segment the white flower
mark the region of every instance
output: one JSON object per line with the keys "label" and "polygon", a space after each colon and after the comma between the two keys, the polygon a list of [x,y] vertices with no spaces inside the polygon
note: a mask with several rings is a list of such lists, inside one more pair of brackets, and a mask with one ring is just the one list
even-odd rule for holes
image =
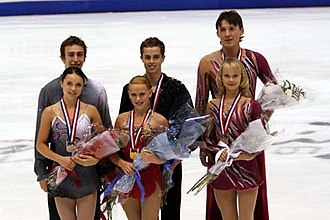
{"label": "white flower", "polygon": [[293,91],[290,89],[286,89],[285,92],[286,95],[292,97]]}

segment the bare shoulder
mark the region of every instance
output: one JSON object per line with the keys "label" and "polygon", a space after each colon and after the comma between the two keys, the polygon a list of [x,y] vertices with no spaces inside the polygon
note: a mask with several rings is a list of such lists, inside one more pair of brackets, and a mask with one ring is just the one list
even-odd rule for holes
{"label": "bare shoulder", "polygon": [[131,112],[125,112],[120,114],[119,114],[116,119],[115,126],[113,127],[118,128],[125,128],[127,125],[128,120],[130,113]]}
{"label": "bare shoulder", "polygon": [[93,105],[85,103],[82,103],[82,105],[84,105],[87,111],[98,111],[97,108]]}
{"label": "bare shoulder", "polygon": [[59,102],[56,103],[45,108],[42,114],[45,115],[47,115],[47,117],[51,117],[54,116],[55,113],[61,111],[61,108]]}
{"label": "bare shoulder", "polygon": [[168,126],[168,122],[166,118],[162,115],[156,112],[151,113],[153,114],[152,117],[152,123],[156,125],[157,126],[163,127],[167,127]]}

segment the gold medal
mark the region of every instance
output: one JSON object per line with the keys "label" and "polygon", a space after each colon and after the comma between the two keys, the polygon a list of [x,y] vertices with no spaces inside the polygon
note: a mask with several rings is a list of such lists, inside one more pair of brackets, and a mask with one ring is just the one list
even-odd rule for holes
{"label": "gold medal", "polygon": [[136,159],[137,155],[138,155],[138,151],[133,149],[130,149],[130,157],[132,160]]}

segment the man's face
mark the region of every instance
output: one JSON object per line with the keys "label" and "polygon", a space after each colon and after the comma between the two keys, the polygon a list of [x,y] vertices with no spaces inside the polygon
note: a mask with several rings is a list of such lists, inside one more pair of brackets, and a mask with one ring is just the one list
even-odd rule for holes
{"label": "man's face", "polygon": [[160,51],[160,47],[146,47],[143,49],[143,53],[141,57],[143,63],[146,70],[146,74],[157,74],[161,73],[161,65],[164,60],[165,56],[162,56],[162,55]]}
{"label": "man's face", "polygon": [[64,62],[65,68],[71,67],[75,67],[82,68],[83,65],[85,61],[85,57],[84,48],[78,45],[72,45],[70,46],[66,46],[65,49],[65,57],[61,57],[63,64]]}
{"label": "man's face", "polygon": [[231,47],[239,45],[240,41],[240,37],[244,34],[244,29],[229,23],[228,21],[224,20],[222,20],[220,26],[219,24],[217,34],[220,39],[221,43],[223,47]]}

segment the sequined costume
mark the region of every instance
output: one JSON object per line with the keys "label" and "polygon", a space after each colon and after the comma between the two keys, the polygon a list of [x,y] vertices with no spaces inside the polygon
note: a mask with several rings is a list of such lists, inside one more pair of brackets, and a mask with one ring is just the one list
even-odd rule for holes
{"label": "sequined costume", "polygon": [[[211,184],[213,188],[221,190],[228,190],[232,189],[239,190],[243,190],[253,188],[261,185],[263,181],[260,174],[256,158],[249,161],[242,160],[238,161],[234,161],[231,166],[227,167]],[[255,100],[251,100],[249,104],[242,105],[238,105],[231,118],[227,133],[228,141],[229,146],[247,127],[250,122],[260,117],[262,112],[260,105]],[[218,105],[211,101],[211,112],[213,119],[213,131],[209,131],[211,132],[210,140],[215,146],[221,139],[219,120],[219,112],[220,110]],[[223,112],[223,117],[227,117],[228,113]]]}
{"label": "sequined costume", "polygon": [[[207,104],[209,100],[209,94],[210,92],[213,98],[217,98],[218,90],[216,83],[216,77],[224,60],[222,50],[218,50],[203,57],[200,61],[198,68],[195,105],[196,110],[202,115],[204,115],[206,110]],[[257,77],[265,84],[268,82],[276,83],[276,80],[272,73],[267,61],[264,56],[257,52],[246,49],[242,49],[242,53],[241,60],[246,68],[248,74],[250,86],[250,91],[254,99],[255,96]],[[263,152],[257,156],[257,161],[260,173],[264,182],[259,188],[257,200],[254,215],[256,220],[269,220],[268,208],[267,191],[266,179],[265,156]],[[216,203],[212,187],[207,186],[206,215],[206,220],[222,219],[220,211]]]}
{"label": "sequined costume", "polygon": [[[112,124],[109,111],[107,94],[105,89],[99,82],[89,79],[85,82],[83,92],[79,98],[81,101],[95,106],[98,110],[102,119],[102,124],[107,128],[112,128]],[[60,83],[61,76],[50,82],[42,88],[39,95],[37,116],[36,127],[35,140],[37,140],[38,133],[41,121],[42,111],[47,107],[59,101],[63,96],[63,92]],[[37,176],[38,176],[37,180],[40,181],[46,178],[48,172],[53,162],[43,156],[35,149],[35,155],[34,170]],[[55,148],[51,144],[51,149]],[[36,147],[36,141],[35,144]]]}
{"label": "sequined costume", "polygon": [[[145,192],[144,198],[145,197],[146,198],[150,196],[156,189],[156,182],[162,189],[162,179],[160,165],[156,164],[149,164],[147,167],[139,171],[139,173],[141,177],[141,181],[143,185]],[[148,126],[147,126],[143,128],[142,133],[138,141],[136,146],[135,146],[138,151],[141,151],[154,136],[154,134]],[[123,155],[123,159],[129,162],[133,162],[133,161],[130,157],[130,147],[131,149],[130,142],[122,149]],[[137,199],[141,199],[141,191],[136,182],[135,183],[131,192],[130,193],[130,197]]]}
{"label": "sequined costume", "polygon": [[[168,76],[164,73],[161,74],[164,76],[163,82],[160,88],[160,94],[157,106],[154,110],[158,113],[162,115],[168,120],[170,119],[173,114],[183,105],[187,104],[187,103],[191,106],[193,106],[190,94],[185,85],[178,80]],[[172,179],[175,185],[167,192],[167,203],[161,207],[161,220],[167,220],[180,219],[181,212],[180,209],[181,203],[181,199],[182,171],[182,164],[180,163],[174,168]],[[128,84],[123,87],[121,99],[120,108],[119,112],[121,113],[129,111],[133,109],[133,106],[129,98],[128,91]],[[153,93],[151,100],[154,104],[155,97],[155,93]]]}
{"label": "sequined costume", "polygon": [[[78,187],[74,181],[72,175],[68,175],[55,189],[51,191],[51,196],[58,197],[66,197],[72,199],[76,199],[97,191],[99,188],[99,179],[96,170],[95,166],[91,166],[85,167],[77,164],[74,169],[76,171],[78,178],[81,183],[81,187]],[[57,116],[52,120],[51,133],[51,137],[50,141],[54,146],[54,152],[63,156],[69,156],[72,154],[66,150],[67,130],[65,121],[58,116]],[[87,129],[91,122],[86,113],[79,116],[76,132],[76,138],[82,138],[83,134]]]}

